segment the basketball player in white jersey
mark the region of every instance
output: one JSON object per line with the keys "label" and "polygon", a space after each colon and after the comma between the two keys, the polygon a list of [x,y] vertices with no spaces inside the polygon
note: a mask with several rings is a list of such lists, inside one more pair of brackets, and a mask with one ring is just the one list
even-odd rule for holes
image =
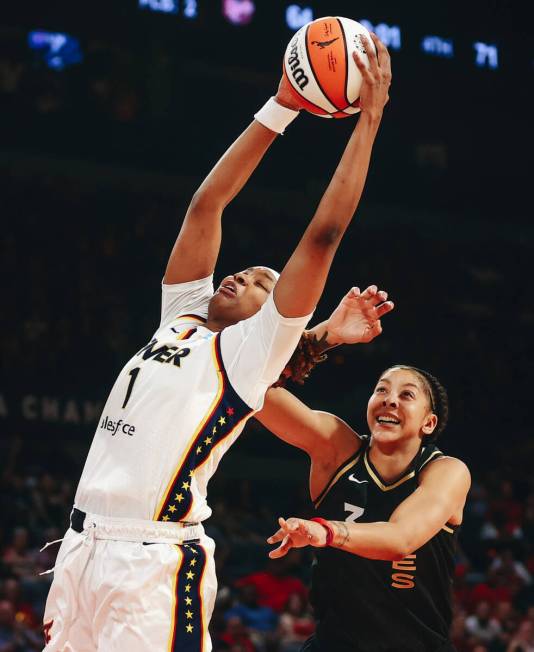
{"label": "basketball player in white jersey", "polygon": [[277,94],[256,115],[252,123],[222,157],[194,195],[169,260],[163,280],[161,322],[151,340],[125,364],[112,389],[99,422],[78,487],[70,527],[60,548],[45,612],[46,652],[105,652],[210,652],[208,627],[216,592],[213,541],[205,535],[201,522],[212,513],[206,501],[207,485],[221,458],[240,433],[247,419],[261,408],[266,390],[279,376],[295,348],[321,294],[336,249],[353,216],[363,190],[373,144],[388,97],[389,68],[380,69],[373,54],[369,71],[358,61],[364,77],[360,117],[334,175],[311,222],[280,275],[267,267],[255,266],[226,277],[214,293],[211,280],[220,247],[222,210],[239,192],[279,133],[298,115],[299,107],[282,82]]}

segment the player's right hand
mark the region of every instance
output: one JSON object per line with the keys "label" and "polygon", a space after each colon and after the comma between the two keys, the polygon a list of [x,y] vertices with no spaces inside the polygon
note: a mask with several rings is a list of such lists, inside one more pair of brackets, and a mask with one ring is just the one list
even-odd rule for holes
{"label": "player's right hand", "polygon": [[353,57],[363,79],[360,93],[359,104],[362,114],[367,113],[376,119],[380,119],[385,105],[389,100],[389,89],[392,77],[390,56],[386,47],[375,34],[371,32],[371,37],[376,47],[376,52],[365,36],[361,35],[361,41],[365,48],[369,61],[369,69],[355,51]]}
{"label": "player's right hand", "polygon": [[280,516],[279,521],[280,529],[273,535],[267,539],[267,543],[276,543],[281,542],[279,546],[269,552],[269,558],[279,558],[285,555],[292,548],[298,548],[310,545],[317,547],[324,547],[326,544],[326,531],[324,527],[318,523],[303,519],[292,517],[286,520]]}
{"label": "player's right hand", "polygon": [[361,294],[358,287],[353,287],[343,298],[339,305],[329,317],[327,326],[328,336],[327,340],[329,344],[345,344],[368,343],[382,333],[381,318],[393,310],[394,306],[393,302],[387,300],[387,292],[378,289],[376,285],[371,285]]}

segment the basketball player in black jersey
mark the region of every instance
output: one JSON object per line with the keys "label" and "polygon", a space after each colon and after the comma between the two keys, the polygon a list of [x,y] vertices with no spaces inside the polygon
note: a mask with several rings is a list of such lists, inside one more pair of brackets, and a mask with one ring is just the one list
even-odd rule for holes
{"label": "basketball player in black jersey", "polygon": [[[311,458],[310,489],[318,521],[295,518],[279,519],[280,529],[267,541],[281,544],[269,554],[273,558],[284,556],[291,547],[316,546],[317,559],[313,572],[311,599],[318,622],[317,633],[304,645],[303,652],[442,652],[454,650],[449,640],[453,559],[457,533],[470,483],[470,474],[463,461],[443,455],[435,442],[447,423],[448,404],[446,391],[435,377],[425,371],[410,366],[398,365],[383,371],[368,403],[366,414],[371,436],[361,437],[339,418],[333,415],[312,410],[283,388],[271,389],[257,418],[281,439],[306,451]],[[330,329],[327,336],[330,344],[369,341],[369,325],[362,320],[365,331],[347,340],[339,327],[337,334]],[[378,303],[381,297],[370,295],[368,301]],[[382,330],[375,327],[373,337]]]}

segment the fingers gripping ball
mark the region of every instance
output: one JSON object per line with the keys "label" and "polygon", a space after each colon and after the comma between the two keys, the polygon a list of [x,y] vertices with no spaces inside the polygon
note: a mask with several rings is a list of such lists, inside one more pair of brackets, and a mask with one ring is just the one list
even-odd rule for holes
{"label": "fingers gripping ball", "polygon": [[367,67],[369,64],[367,55],[361,40],[362,35],[366,36],[371,47],[375,48],[368,31],[364,26],[353,20],[341,17],[323,17],[309,23],[301,28],[293,37],[287,47],[283,63],[283,74],[288,80],[292,91],[305,109],[315,115],[328,118],[342,118],[360,112],[359,99],[362,77],[352,55],[356,51]]}

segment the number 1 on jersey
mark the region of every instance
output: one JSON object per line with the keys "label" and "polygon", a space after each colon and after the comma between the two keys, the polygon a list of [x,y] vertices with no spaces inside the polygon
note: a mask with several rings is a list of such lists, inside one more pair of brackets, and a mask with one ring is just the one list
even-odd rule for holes
{"label": "number 1 on jersey", "polygon": [[132,391],[137,377],[140,371],[140,366],[132,369],[129,373],[130,379],[125,398],[122,407],[123,410],[125,408],[131,396]]}

